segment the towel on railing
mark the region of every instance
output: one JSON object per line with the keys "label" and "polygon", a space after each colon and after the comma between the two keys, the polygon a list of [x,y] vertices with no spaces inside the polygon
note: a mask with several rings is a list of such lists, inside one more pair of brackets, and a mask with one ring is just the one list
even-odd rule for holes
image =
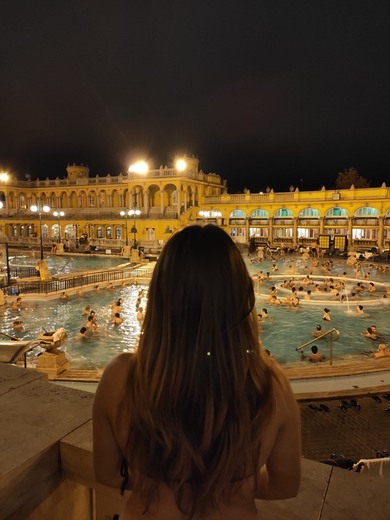
{"label": "towel on railing", "polygon": [[353,467],[353,471],[358,471],[362,473],[368,473],[373,476],[378,476],[382,478],[390,476],[390,457],[386,457],[384,458],[364,459],[360,459]]}

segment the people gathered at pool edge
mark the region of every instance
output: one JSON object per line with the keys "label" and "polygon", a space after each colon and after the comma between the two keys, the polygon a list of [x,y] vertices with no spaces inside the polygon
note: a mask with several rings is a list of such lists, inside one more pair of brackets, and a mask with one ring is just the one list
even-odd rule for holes
{"label": "people gathered at pool edge", "polygon": [[107,365],[97,389],[93,411],[93,449],[96,480],[112,487],[132,489],[123,512],[118,512],[120,520],[148,518],[159,519],[248,519],[257,517],[255,499],[281,499],[296,496],[300,482],[301,438],[299,410],[288,381],[275,361],[263,351],[259,339],[253,284],[240,253],[229,236],[215,225],[185,227],[168,241],[156,265],[150,285],[148,302],[137,352],[120,354]]}

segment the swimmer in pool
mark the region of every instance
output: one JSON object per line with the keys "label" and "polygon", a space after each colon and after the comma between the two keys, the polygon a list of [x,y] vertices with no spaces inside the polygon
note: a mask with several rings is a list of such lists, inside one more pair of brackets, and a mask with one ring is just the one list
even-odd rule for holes
{"label": "swimmer in pool", "polygon": [[323,334],[325,332],[322,329],[321,325],[317,324],[319,325],[316,325],[316,328],[313,333],[313,336],[319,336]]}
{"label": "swimmer in pool", "polygon": [[315,345],[314,344],[311,348],[311,353],[307,358],[308,361],[313,362],[320,362],[326,359],[326,356],[318,351],[318,347]]}
{"label": "swimmer in pool", "polygon": [[24,327],[23,322],[22,320],[17,320],[13,321],[13,329],[17,331],[23,330]]}
{"label": "swimmer in pool", "polygon": [[12,304],[12,308],[15,309],[20,309],[22,304],[22,299],[21,297],[17,297],[17,298]]}
{"label": "swimmer in pool", "polygon": [[85,339],[87,338],[89,330],[85,327],[81,327],[80,331],[79,332],[75,338],[76,339],[78,340]]}
{"label": "swimmer in pool", "polygon": [[91,311],[91,307],[90,305],[86,305],[86,306],[82,314],[83,315],[87,315],[88,317]]}
{"label": "swimmer in pool", "polygon": [[365,315],[364,311],[364,307],[361,305],[357,305],[356,308],[356,312],[358,316],[363,316]]}
{"label": "swimmer in pool", "polygon": [[331,321],[331,318],[329,312],[331,311],[327,308],[324,308],[323,312],[323,316],[322,319],[326,321]]}
{"label": "swimmer in pool", "polygon": [[375,328],[371,327],[368,327],[364,333],[362,334],[366,337],[371,340],[376,341],[380,338],[379,337],[377,334],[376,327]]}
{"label": "swimmer in pool", "polygon": [[141,322],[144,320],[144,316],[143,309],[142,307],[139,307],[137,314],[137,320]]}
{"label": "swimmer in pool", "polygon": [[119,324],[123,323],[123,318],[121,317],[119,312],[115,313],[113,320],[112,318],[112,323],[115,325],[121,325]]}

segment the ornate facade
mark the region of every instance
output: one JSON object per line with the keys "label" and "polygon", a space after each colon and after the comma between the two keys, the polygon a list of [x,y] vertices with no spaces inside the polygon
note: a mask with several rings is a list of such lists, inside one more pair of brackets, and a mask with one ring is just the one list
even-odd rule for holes
{"label": "ornate facade", "polygon": [[[375,247],[387,250],[390,246],[390,189],[384,184],[379,188],[336,190],[302,191],[256,193],[228,194],[226,182],[218,174],[201,172],[197,158],[185,158],[185,170],[161,166],[144,174],[128,173],[115,176],[90,176],[89,167],[82,165],[67,166],[67,175],[64,179],[25,181],[11,179],[0,187],[0,198],[3,203],[1,211],[1,229],[7,236],[10,243],[34,244],[42,231],[43,242],[64,241],[74,244],[81,239],[106,247],[111,244],[120,247],[134,239],[146,246],[162,244],[175,231],[193,222],[212,222],[223,227],[238,243],[261,242],[269,241],[274,247],[281,244],[292,247],[317,241],[325,248],[330,244],[337,249],[368,249]],[[50,207],[49,213],[32,213],[31,205]]]}

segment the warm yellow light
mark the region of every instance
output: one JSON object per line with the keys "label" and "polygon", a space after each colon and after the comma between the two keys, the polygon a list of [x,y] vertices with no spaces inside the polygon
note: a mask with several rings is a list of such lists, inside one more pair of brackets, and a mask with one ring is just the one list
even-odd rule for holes
{"label": "warm yellow light", "polygon": [[50,207],[46,205],[44,205],[40,211],[37,205],[32,205],[30,208],[31,211],[35,213],[36,212],[44,211],[42,212],[47,213],[50,211]]}
{"label": "warm yellow light", "polygon": [[6,172],[0,172],[0,181],[3,182],[7,182],[9,179],[9,174]]}
{"label": "warm yellow light", "polygon": [[149,168],[147,163],[144,161],[137,161],[137,162],[131,165],[130,166],[128,170],[130,173],[145,174],[147,173]]}
{"label": "warm yellow light", "polygon": [[187,164],[185,160],[183,159],[178,159],[176,162],[175,166],[178,171],[182,171],[186,170],[187,166]]}

